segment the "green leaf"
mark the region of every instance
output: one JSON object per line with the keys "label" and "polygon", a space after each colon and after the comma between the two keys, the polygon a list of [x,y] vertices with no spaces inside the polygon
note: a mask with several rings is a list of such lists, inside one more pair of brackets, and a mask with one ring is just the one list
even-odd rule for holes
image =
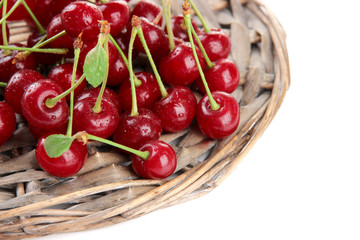
{"label": "green leaf", "polygon": [[72,143],[75,138],[74,137],[70,137],[60,134],[49,135],[45,140],[44,145],[45,150],[49,157],[54,158],[59,157],[69,149]]}
{"label": "green leaf", "polygon": [[85,75],[87,80],[93,87],[97,87],[98,86],[107,78],[108,72],[109,63],[108,56],[102,44],[97,44],[93,49],[89,51],[85,59],[85,62],[83,67],[83,71]]}

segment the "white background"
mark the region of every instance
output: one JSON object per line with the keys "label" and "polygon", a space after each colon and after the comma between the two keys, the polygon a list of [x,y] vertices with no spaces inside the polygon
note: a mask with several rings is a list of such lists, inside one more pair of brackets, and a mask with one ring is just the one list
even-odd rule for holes
{"label": "white background", "polygon": [[360,1],[354,0],[335,1],[307,0],[298,1],[278,0],[264,0],[266,5],[273,11],[282,24],[287,33],[287,41],[291,67],[292,83],[284,102],[273,122],[244,160],[228,178],[215,190],[203,197],[180,205],[154,212],[141,218],[101,229],[76,233],[52,235],[41,239],[65,239],[69,240],[88,239],[232,239],[253,240],[274,239],[279,240],[308,239],[360,239],[360,172],[359,135],[360,131],[359,103],[360,79],[359,75],[360,43]]}

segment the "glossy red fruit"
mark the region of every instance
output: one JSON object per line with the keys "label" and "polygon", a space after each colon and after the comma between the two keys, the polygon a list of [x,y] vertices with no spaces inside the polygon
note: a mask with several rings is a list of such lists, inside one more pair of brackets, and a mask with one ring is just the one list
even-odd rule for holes
{"label": "glossy red fruit", "polygon": [[[171,18],[171,22],[173,31],[175,37],[179,38],[185,41],[189,41],[188,33],[187,30],[186,26],[184,22],[184,18],[181,14],[181,16],[175,16]],[[198,28],[195,22],[191,19],[191,21],[195,31],[198,32]],[[167,34],[167,30],[165,25],[165,31]]]}
{"label": "glossy red fruit", "polygon": [[[10,37],[8,25],[6,23],[6,29],[7,39],[9,43],[9,37]],[[3,39],[3,35],[1,30],[0,32],[0,45],[4,45]]]}
{"label": "glossy red fruit", "polygon": [[[144,108],[151,109],[156,101],[161,98],[161,95],[159,87],[155,77],[153,74],[146,72],[139,72],[134,75],[143,83],[140,86],[136,87],[136,92],[137,104],[138,108]],[[131,85],[129,80],[124,82],[121,86],[119,90],[119,101],[121,102],[122,106],[125,111],[130,111],[132,108]]]}
{"label": "glossy red fruit", "polygon": [[96,99],[92,98],[86,98],[79,101],[75,102],[74,108],[74,112],[73,127],[74,132],[86,131],[87,133],[103,138],[107,138],[111,136],[117,127],[119,120],[119,113],[115,106],[107,101],[101,101],[101,108],[102,110],[98,113],[94,113],[93,109],[95,105]]}
{"label": "glossy red fruit", "polygon": [[145,143],[139,150],[142,151],[148,151],[150,156],[145,160],[137,156],[133,155],[132,160],[132,166],[135,172],[140,176],[144,178],[155,179],[163,179],[168,177],[175,171],[177,163],[176,153],[175,152],[170,145],[162,141],[156,140]]}
{"label": "glossy red fruit", "polygon": [[230,39],[223,31],[219,30],[212,30],[211,32],[207,33],[202,33],[198,34],[198,36],[205,49],[206,52],[211,61],[216,61],[222,58],[226,58],[229,56],[231,49],[231,43]]}
{"label": "glossy red fruit", "polygon": [[76,38],[83,31],[82,40],[87,41],[94,39],[96,39],[100,31],[98,24],[98,20],[103,20],[103,16],[101,10],[94,4],[90,3],[86,1],[77,1],[69,4],[62,10],[61,14],[61,18],[62,24],[66,31],[71,37]]}
{"label": "glossy red fruit", "polygon": [[239,124],[240,116],[240,111],[239,104],[234,97],[227,93],[223,92],[213,92],[212,95],[216,102],[220,105],[220,109],[216,110],[217,111],[212,110],[210,104],[208,96],[206,95],[202,97],[197,107],[197,113],[196,117],[197,119],[198,125],[202,133],[207,136],[214,139],[220,139],[230,135],[236,130]]}
{"label": "glossy red fruit", "polygon": [[[20,3],[20,4],[15,10],[7,19],[9,21],[14,21],[25,20],[29,15],[22,3]],[[36,3],[36,0],[26,0],[26,2],[29,7],[32,11],[34,11]],[[8,0],[7,3],[7,12],[10,10],[17,1],[18,0]],[[3,9],[1,6],[0,10],[2,13],[2,9]]]}
{"label": "glossy red fruit", "polygon": [[[50,12],[51,12],[51,4],[53,0],[36,0],[36,4],[34,8],[33,12],[37,19],[44,28],[46,28],[51,20],[53,16]],[[26,21],[29,25],[31,27],[34,29],[37,29],[37,27],[34,21],[33,20],[29,15],[26,19]]]}
{"label": "glossy red fruit", "polygon": [[[163,80],[168,84],[176,86],[180,85],[184,86],[193,83],[200,75],[193,53],[190,43],[182,43],[177,46],[170,54],[162,59],[159,64],[159,72]],[[196,49],[201,66],[204,70],[205,65],[205,61],[200,51],[197,47]]]}
{"label": "glossy red fruit", "polygon": [[60,14],[65,7],[72,2],[74,2],[77,0],[51,0],[50,13],[53,16]]}
{"label": "glossy red fruit", "polygon": [[[102,101],[107,101],[112,104],[117,108],[120,114],[122,111],[122,106],[118,98],[118,96],[114,90],[107,88],[106,87],[103,96]],[[84,90],[76,96],[75,101],[76,102],[86,98],[90,98],[97,99],[100,91],[100,87],[96,87],[98,88],[91,88]]]}
{"label": "glossy red fruit", "polygon": [[[221,91],[225,92],[230,93],[234,92],[237,87],[238,87],[240,79],[240,74],[238,69],[235,63],[229,59],[223,58],[215,62],[215,66],[210,69],[208,69],[204,72],[206,81],[208,85],[211,92],[217,91]],[[205,88],[200,77],[196,81],[199,91],[204,94],[206,93]]]}
{"label": "glossy red fruit", "polygon": [[138,109],[139,115],[137,116],[130,116],[131,112],[129,111],[123,113],[120,117],[118,126],[113,135],[114,141],[118,143],[134,149],[139,149],[145,142],[153,140],[159,140],[161,133],[161,122],[158,116],[151,111],[147,109]]}
{"label": "glossy red fruit", "polygon": [[110,33],[112,36],[116,36],[121,33],[121,32],[127,24],[129,20],[130,16],[130,9],[128,3],[122,0],[120,1],[114,1],[101,4],[97,5],[101,11],[103,15],[104,19],[108,21],[110,25]]}
{"label": "glossy red fruit", "polygon": [[[135,15],[139,17],[143,17],[145,18],[150,22],[154,21],[158,15],[159,13],[160,15],[161,10],[160,6],[159,6],[152,2],[146,1],[139,1],[134,7],[131,13],[131,17]],[[162,22],[162,18],[161,16],[159,23],[157,24],[161,26]]]}
{"label": "glossy red fruit", "polygon": [[28,126],[30,131],[33,136],[37,139],[41,138],[41,137],[45,136],[45,137],[52,134],[66,134],[67,129],[68,125],[67,123],[55,129],[44,129],[32,126],[30,123]]}
{"label": "glossy red fruit", "polygon": [[[22,69],[36,69],[37,64],[34,55],[30,54],[24,61],[17,62],[16,64],[13,64],[14,59],[16,55],[19,51],[15,50],[11,51],[11,55],[4,55],[4,50],[0,48],[0,82],[8,82],[11,76],[16,72]],[[24,45],[20,44],[14,44],[8,46],[19,47],[25,47]]]}
{"label": "glossy red fruit", "polygon": [[1,101],[0,102],[0,146],[8,140],[13,134],[16,128],[16,119],[14,110],[8,104]]}
{"label": "glossy red fruit", "polygon": [[44,143],[46,138],[42,137],[38,141],[35,152],[37,161],[41,168],[48,173],[54,176],[59,177],[69,177],[75,175],[82,167],[87,158],[88,154],[87,148],[85,144],[76,140],[74,140],[70,147],[70,149],[64,153],[59,157],[55,158],[50,158],[47,154],[44,147]]}
{"label": "glossy red fruit", "polygon": [[47,99],[50,99],[57,96],[63,92],[62,88],[55,82],[48,79],[44,79],[31,84],[28,87],[24,93],[21,101],[23,114],[27,121],[34,127],[45,129],[55,129],[59,128],[68,122],[69,112],[69,108],[64,99],[62,99],[58,102],[51,108],[47,107],[45,103]]}
{"label": "glossy red fruit", "polygon": [[[48,78],[54,81],[60,85],[64,91],[65,91],[71,87],[72,77],[73,68],[73,64],[71,63],[63,63],[65,64],[58,65],[51,69],[51,70],[48,75]],[[85,89],[85,88],[87,84],[85,79],[74,91],[74,95],[76,96]],[[80,79],[82,75],[81,71],[77,70],[76,74],[75,81],[76,82]],[[71,101],[70,100],[70,93],[66,98],[67,102]]]}
{"label": "glossy red fruit", "polygon": [[[48,39],[52,37],[65,30],[62,24],[61,17],[60,13],[59,15],[54,16],[50,22],[47,29],[47,37]],[[68,48],[72,53],[73,51],[73,44],[75,39],[69,35],[67,34],[63,36],[59,38],[58,38],[50,43],[48,44],[53,48]]]}
{"label": "glossy red fruit", "polygon": [[197,102],[195,96],[189,88],[182,86],[176,86],[168,90],[168,97],[158,100],[153,107],[153,111],[160,117],[163,130],[167,132],[177,132],[186,129],[192,122],[196,114],[196,106]]}
{"label": "glossy red fruit", "polygon": [[4,98],[7,103],[13,108],[16,113],[21,114],[22,114],[22,110],[21,101],[20,101],[22,98],[24,93],[29,85],[42,79],[44,79],[43,75],[36,71],[31,69],[22,69],[15,73],[10,79],[5,90]]}

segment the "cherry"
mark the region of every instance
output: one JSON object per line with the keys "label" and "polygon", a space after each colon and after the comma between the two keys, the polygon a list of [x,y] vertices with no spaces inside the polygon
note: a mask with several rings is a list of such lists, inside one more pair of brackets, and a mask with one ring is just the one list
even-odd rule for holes
{"label": "cherry", "polygon": [[67,123],[69,114],[69,108],[66,103],[66,102],[63,98],[55,104],[51,109],[46,104],[46,100],[50,99],[62,93],[63,89],[56,83],[48,79],[44,79],[30,84],[24,93],[21,102],[23,114],[27,121],[34,127],[45,129],[55,129],[60,127]]}
{"label": "cherry", "polygon": [[135,149],[139,149],[143,143],[152,140],[159,140],[161,133],[161,122],[158,116],[151,111],[147,109],[140,108],[138,111],[139,115],[135,116],[131,116],[131,112],[128,111],[120,115],[119,123],[113,135],[114,141],[118,143]]}
{"label": "cherry", "polygon": [[96,38],[100,32],[98,24],[98,21],[104,19],[101,10],[94,4],[90,3],[86,1],[76,1],[69,4],[62,10],[61,14],[61,18],[62,24],[66,31],[71,37],[76,38],[82,31],[83,33],[82,38],[85,42]]}
{"label": "cherry", "polygon": [[[118,109],[119,113],[122,111],[122,106],[119,100],[118,96],[115,91],[108,88],[105,88],[105,89],[102,100],[105,101],[107,101],[112,104]],[[100,87],[96,87],[98,88],[91,88],[84,90],[77,95],[75,99],[75,102],[79,101],[86,98],[92,98],[96,100],[98,96],[100,91]]]}
{"label": "cherry", "polygon": [[[131,13],[131,17],[135,15],[139,17],[143,17],[147,19],[150,22],[154,21],[161,12],[161,10],[160,6],[159,6],[154,3],[146,1],[139,1],[134,7]],[[162,16],[157,24],[160,25],[162,24]]]}
{"label": "cherry", "polygon": [[[184,22],[184,17],[181,15],[177,16],[175,16],[171,18],[171,22],[174,36],[181,39],[185,41],[189,41],[189,39],[186,26]],[[198,28],[196,24],[192,19],[191,21],[193,26],[196,32],[198,32]],[[165,30],[166,32],[166,27]]]}
{"label": "cherry", "polygon": [[199,31],[198,37],[203,45],[205,50],[209,57],[211,61],[215,61],[220,59],[222,58],[226,58],[229,56],[231,49],[231,42],[229,38],[223,31],[219,30],[213,30],[210,32],[205,33],[204,31]]}
{"label": "cherry", "polygon": [[[184,43],[177,45],[175,49],[167,56],[162,59],[159,64],[159,72],[163,80],[167,83],[171,85],[186,85],[190,84],[196,80],[200,75],[193,53],[190,43]],[[196,52],[198,53],[200,64],[203,70],[205,66],[205,61],[199,49],[196,47]]]}
{"label": "cherry", "polygon": [[44,79],[43,75],[36,71],[31,69],[22,69],[15,73],[10,79],[5,90],[4,98],[7,103],[13,108],[16,113],[21,114],[22,114],[22,110],[21,101],[20,101],[22,98],[24,93],[29,85],[42,79]]}
{"label": "cherry", "polygon": [[[32,54],[27,57],[24,61],[16,62],[14,65],[13,62],[14,60],[16,55],[19,51],[15,50],[11,51],[11,55],[5,55],[3,49],[0,49],[0,82],[8,82],[11,76],[16,72],[21,69],[35,69],[36,67],[36,62],[35,58]],[[8,46],[19,47],[24,47],[24,45],[20,44],[14,44]]]}
{"label": "cherry", "polygon": [[[231,93],[236,89],[239,83],[240,79],[240,74],[238,69],[235,63],[229,59],[223,58],[215,62],[215,66],[209,69],[204,72],[207,83],[209,87],[212,92],[217,91],[221,91]],[[206,91],[200,77],[196,81],[199,91],[205,95]]]}
{"label": "cherry", "polygon": [[55,129],[44,129],[32,126],[30,123],[28,126],[30,131],[33,136],[37,139],[42,138],[40,137],[47,136],[53,134],[65,134],[67,129],[67,123]]}
{"label": "cherry", "polygon": [[101,111],[97,113],[93,110],[96,102],[96,98],[85,98],[74,103],[74,111],[73,128],[75,132],[85,131],[90,134],[103,138],[107,138],[111,136],[117,127],[119,120],[119,113],[115,106],[107,101],[101,101]]}
{"label": "cherry", "polygon": [[[9,33],[9,29],[7,23],[6,26],[6,33],[8,43],[9,41],[9,37],[10,37]],[[3,38],[3,34],[1,30],[0,32],[0,45],[4,45]]]}
{"label": "cherry", "polygon": [[72,176],[78,172],[82,167],[88,155],[88,151],[85,144],[76,140],[73,141],[71,145],[69,150],[68,150],[59,157],[55,158],[49,157],[46,152],[44,147],[45,137],[41,137],[38,141],[35,152],[37,161],[41,168],[48,173],[55,176],[60,177],[68,177]]}
{"label": "cherry", "polygon": [[[20,4],[15,10],[7,19],[9,21],[16,21],[25,20],[26,17],[30,15],[29,14],[21,2]],[[32,11],[34,11],[36,4],[36,0],[26,0],[26,3]],[[18,0],[8,0],[7,3],[7,13],[17,1]],[[1,6],[1,10],[2,12],[2,8]]]}
{"label": "cherry", "polygon": [[182,86],[177,86],[169,89],[168,96],[157,101],[154,106],[153,111],[160,117],[163,130],[167,132],[177,132],[186,128],[190,125],[194,118],[196,114],[196,106],[197,102],[195,96],[189,88]]}
{"label": "cherry", "polygon": [[[48,78],[56,82],[65,90],[70,88],[71,87],[73,68],[73,64],[71,63],[63,63],[65,64],[58,65],[53,68],[52,69],[48,74]],[[80,92],[84,90],[86,86],[86,81],[83,81],[74,91],[74,95],[77,96]],[[82,75],[82,71],[77,70],[76,75],[75,82],[76,82],[80,79]],[[70,95],[67,95],[66,98],[67,102],[71,101],[70,100]]]}
{"label": "cherry", "polygon": [[237,128],[239,123],[240,117],[240,110],[239,105],[235,98],[229,94],[224,92],[213,92],[212,95],[214,99],[220,106],[219,110],[212,110],[211,107],[208,96],[202,97],[197,106],[197,119],[198,125],[202,133],[207,136],[214,139],[220,139],[225,137],[229,135],[234,132]]}
{"label": "cherry", "polygon": [[[140,86],[136,87],[136,92],[137,106],[140,108],[146,108],[151,109],[156,101],[161,97],[161,95],[159,87],[155,77],[153,74],[146,72],[139,72],[134,75],[142,82]],[[127,111],[131,110],[132,106],[131,90],[131,86],[130,81],[125,81],[121,86],[119,90],[119,99],[122,105],[123,109]]]}
{"label": "cherry", "polygon": [[9,139],[13,134],[16,128],[16,119],[14,110],[10,107],[10,105],[1,101],[0,102],[0,145],[1,145]]}
{"label": "cherry", "polygon": [[50,14],[53,16],[60,14],[65,7],[72,2],[77,1],[75,0],[51,0]]}
{"label": "cherry", "polygon": [[[65,30],[62,24],[61,17],[60,13],[59,15],[54,16],[50,22],[47,29],[47,37],[48,39],[52,37]],[[64,47],[69,49],[73,49],[73,46],[74,38],[67,34],[65,35],[60,37],[53,41],[49,43],[50,46],[54,48],[62,48]],[[74,51],[69,51],[72,52]]]}
{"label": "cherry", "polygon": [[130,17],[130,9],[128,3],[124,1],[111,1],[113,2],[108,2],[103,4],[99,4],[98,6],[102,13],[105,21],[106,19],[110,24],[110,33],[112,36],[116,36],[121,33],[121,32],[128,22]]}
{"label": "cherry", "polygon": [[[51,20],[53,15],[51,13],[50,15],[51,7],[51,3],[54,1],[52,0],[36,0],[36,4],[33,10],[33,14],[34,14],[41,25],[46,28]],[[37,28],[37,27],[32,18],[30,16],[26,18],[26,22],[30,25],[29,26],[35,29]]]}
{"label": "cherry", "polygon": [[139,150],[142,151],[149,151],[149,157],[145,160],[137,156],[132,156],[132,166],[135,172],[142,177],[146,178],[155,179],[163,179],[168,177],[175,171],[177,163],[175,151],[171,147],[171,146],[162,141],[156,140],[145,143]]}

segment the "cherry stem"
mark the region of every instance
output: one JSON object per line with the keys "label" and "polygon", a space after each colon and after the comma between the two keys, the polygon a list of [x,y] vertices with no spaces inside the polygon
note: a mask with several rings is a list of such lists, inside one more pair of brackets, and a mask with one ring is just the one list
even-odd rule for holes
{"label": "cherry stem", "polygon": [[219,109],[220,105],[216,102],[212,95],[207,83],[197,55],[196,49],[192,35],[191,28],[192,27],[191,18],[189,11],[185,11],[191,6],[186,6],[188,5],[187,0],[186,0],[183,6],[184,10],[183,12],[184,16],[184,21],[186,25],[188,34],[192,49],[195,60],[200,74],[201,79],[204,85],[206,92],[208,96],[211,107],[211,109],[215,111]]}
{"label": "cherry stem", "polygon": [[106,0],[101,0],[99,1],[103,4],[109,2]]}
{"label": "cherry stem", "polygon": [[205,49],[198,36],[192,24],[191,25],[191,30],[192,34],[197,42],[200,49],[202,53],[207,64],[208,68],[212,69],[215,65],[210,59],[207,54]]}
{"label": "cherry stem", "polygon": [[7,83],[4,82],[0,82],[0,87],[5,88],[7,87]]}
{"label": "cherry stem", "polygon": [[136,89],[135,85],[133,68],[132,63],[132,57],[133,47],[135,39],[138,34],[138,29],[135,27],[132,28],[131,37],[129,43],[128,53],[129,65],[130,82],[131,88],[132,103],[132,107],[130,116],[137,116],[139,115],[138,111],[136,93]]}
{"label": "cherry stem", "polygon": [[167,31],[169,40],[170,52],[172,52],[175,48],[175,44],[173,31],[171,21],[171,5],[169,0],[168,0],[166,4],[165,0],[162,0],[162,5],[164,10],[164,14],[166,26]]}
{"label": "cherry stem", "polygon": [[[3,42],[3,43],[6,47],[8,44],[7,36],[6,25],[6,21],[7,20],[3,21],[2,26]],[[2,3],[3,3],[3,7],[2,16],[5,16],[6,15],[7,5],[7,0],[3,0]],[[10,54],[10,50],[4,50],[4,55],[8,55]]]}
{"label": "cherry stem", "polygon": [[66,54],[68,51],[68,49],[64,48],[50,48],[46,49],[32,48],[20,47],[6,46],[0,45],[0,49],[10,50],[27,51],[34,52],[45,53],[62,54]]}
{"label": "cherry stem", "polygon": [[38,29],[40,35],[45,34],[46,32],[46,31],[40,23],[32,11],[27,4],[25,0],[21,0],[23,5],[31,17]]}
{"label": "cherry stem", "polygon": [[211,29],[201,13],[193,2],[193,0],[187,0],[189,1],[192,8],[195,12],[196,14],[199,18],[203,26],[204,30],[206,33],[211,32]]}
{"label": "cherry stem", "polygon": [[[126,56],[114,38],[110,35],[109,34],[109,39],[117,49],[121,56],[125,64],[128,69],[128,70],[130,74],[129,62]],[[135,75],[136,74],[132,74],[134,75],[135,84],[136,87],[139,87],[142,83]]]}
{"label": "cherry stem", "polygon": [[152,22],[154,25],[158,25],[159,22],[164,12],[162,8],[159,13]]}
{"label": "cherry stem", "polygon": [[[7,12],[5,16],[2,16],[1,21],[0,19],[0,24],[2,24],[14,11],[20,4],[22,0],[17,0],[11,9]],[[4,5],[5,7],[6,3],[5,1],[6,1],[8,0],[4,0]],[[7,9],[6,7],[5,9]]]}
{"label": "cherry stem", "polygon": [[138,30],[138,36],[141,42],[146,53],[151,66],[157,81],[162,97],[162,98],[166,98],[168,96],[168,92],[167,92],[165,87],[157,70],[156,66],[154,62],[151,54],[146,42],[141,25],[141,20],[136,16],[132,17],[138,19],[138,24],[134,25]]}

